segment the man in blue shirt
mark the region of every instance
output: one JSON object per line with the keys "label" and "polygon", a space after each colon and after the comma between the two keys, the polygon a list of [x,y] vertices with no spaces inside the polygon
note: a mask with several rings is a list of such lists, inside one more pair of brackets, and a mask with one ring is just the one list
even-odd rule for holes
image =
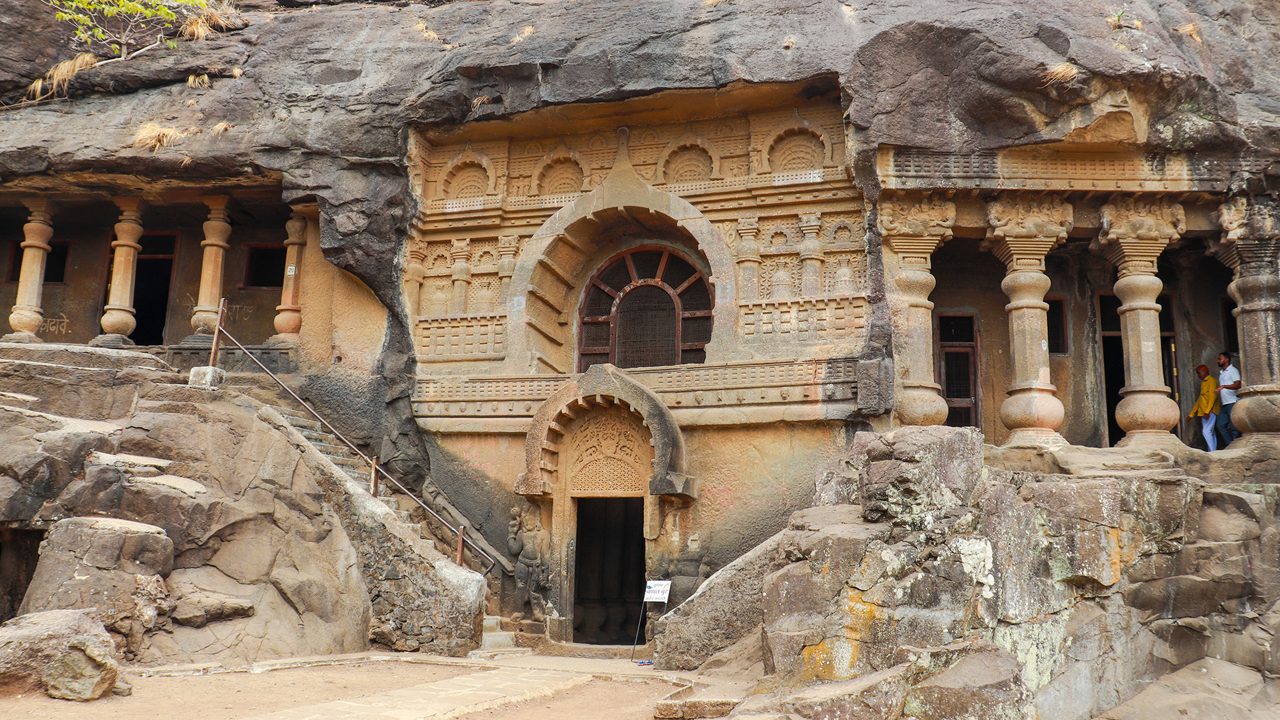
{"label": "man in blue shirt", "polygon": [[1241,386],[1241,375],[1231,362],[1231,356],[1228,351],[1224,351],[1217,356],[1217,363],[1220,369],[1218,382],[1221,405],[1221,410],[1216,419],[1217,432],[1221,438],[1220,449],[1225,448],[1235,439],[1240,438],[1241,434],[1231,422],[1231,415],[1233,407],[1238,399],[1237,392]]}

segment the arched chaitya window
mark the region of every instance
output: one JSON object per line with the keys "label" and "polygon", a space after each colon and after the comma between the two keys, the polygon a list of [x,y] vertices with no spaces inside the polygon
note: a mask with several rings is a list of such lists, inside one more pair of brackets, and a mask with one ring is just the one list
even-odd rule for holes
{"label": "arched chaitya window", "polygon": [[665,247],[642,247],[622,253],[608,260],[589,282],[579,314],[580,324],[578,369],[583,372],[592,365],[608,362],[622,368],[657,366],[705,362],[705,346],[711,337],[713,296],[706,275],[682,254]]}

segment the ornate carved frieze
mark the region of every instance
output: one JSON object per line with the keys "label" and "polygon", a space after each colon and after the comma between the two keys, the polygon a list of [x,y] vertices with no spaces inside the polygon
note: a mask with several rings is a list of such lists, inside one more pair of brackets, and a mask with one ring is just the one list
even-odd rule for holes
{"label": "ornate carved frieze", "polygon": [[648,434],[638,415],[620,405],[606,408],[596,408],[568,424],[559,443],[558,471],[563,482],[567,482],[569,494],[576,497],[609,497],[642,496],[647,493],[647,481],[652,472],[653,451]]}
{"label": "ornate carved frieze", "polygon": [[[702,365],[626,370],[627,376],[654,392],[668,408],[739,408],[752,406],[817,404],[827,402],[857,402],[859,378],[868,370],[855,358],[837,358],[828,360],[786,361]],[[416,415],[432,418],[487,417],[529,418],[571,376],[562,375],[494,376],[436,376],[419,379],[414,397]]]}
{"label": "ornate carved frieze", "polygon": [[987,151],[963,154],[908,148],[884,148],[878,157],[879,175],[884,188],[934,190],[942,181],[946,187],[1003,190],[1023,190],[1164,192],[1181,191],[1224,191],[1233,172],[1241,170],[1260,170],[1261,158],[1233,158],[1207,155],[1185,156],[1128,149],[1109,150],[1043,147],[1025,147],[1001,151]]}
{"label": "ornate carved frieze", "polygon": [[469,360],[489,360],[504,357],[506,350],[506,330],[507,318],[505,314],[494,314],[420,319],[417,325],[417,346],[419,359],[423,362],[439,362]]}
{"label": "ornate carved frieze", "polygon": [[1235,271],[1242,271],[1247,274],[1257,271],[1264,272],[1277,265],[1277,252],[1280,247],[1280,204],[1269,198],[1248,198],[1244,196],[1235,196],[1219,206],[1218,217],[1224,235],[1213,247],[1214,253],[1222,262]]}
{"label": "ornate carved frieze", "polygon": [[1136,274],[1156,275],[1158,257],[1169,244],[1177,241],[1186,228],[1185,212],[1180,204],[1158,196],[1148,197],[1126,195],[1115,197],[1102,207],[1102,227],[1098,240],[1109,260],[1116,265],[1120,277]]}

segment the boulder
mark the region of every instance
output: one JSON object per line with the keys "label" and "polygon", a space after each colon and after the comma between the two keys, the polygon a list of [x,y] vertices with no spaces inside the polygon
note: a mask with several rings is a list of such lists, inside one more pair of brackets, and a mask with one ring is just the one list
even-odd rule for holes
{"label": "boulder", "polygon": [[118,679],[118,665],[112,654],[113,646],[111,636],[89,610],[53,610],[22,615],[0,625],[0,694],[22,693],[40,690],[55,698],[84,701],[97,699],[112,691]]}
{"label": "boulder", "polygon": [[907,693],[903,709],[904,714],[917,720],[1021,720],[1031,716],[1031,696],[1021,679],[1019,660],[1008,652],[995,648],[965,656],[952,665],[912,686]]}
{"label": "boulder", "polygon": [[135,657],[141,647],[144,634],[163,625],[172,606],[164,579],[173,566],[173,543],[159,527],[120,519],[77,517],[62,520],[52,525],[41,545],[40,558],[19,613],[64,609],[92,609],[105,626],[115,634],[126,657]]}

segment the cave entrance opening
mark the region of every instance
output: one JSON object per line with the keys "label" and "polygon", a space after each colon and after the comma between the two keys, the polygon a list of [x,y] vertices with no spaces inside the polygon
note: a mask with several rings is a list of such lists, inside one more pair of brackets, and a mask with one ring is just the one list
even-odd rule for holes
{"label": "cave entrance opening", "polygon": [[0,528],[0,623],[17,616],[19,608],[33,577],[38,559],[39,546],[44,537],[44,531],[13,528]]}
{"label": "cave entrance opening", "polygon": [[141,239],[142,248],[137,261],[135,299],[134,303],[137,325],[130,337],[138,346],[164,345],[165,341],[165,329],[169,306],[169,297],[174,266],[176,237],[172,235],[144,235]]}
{"label": "cave entrance opening", "polygon": [[624,645],[633,643],[637,626],[642,620],[645,580],[644,499],[639,497],[578,498],[574,590],[574,642],[609,645]]}

